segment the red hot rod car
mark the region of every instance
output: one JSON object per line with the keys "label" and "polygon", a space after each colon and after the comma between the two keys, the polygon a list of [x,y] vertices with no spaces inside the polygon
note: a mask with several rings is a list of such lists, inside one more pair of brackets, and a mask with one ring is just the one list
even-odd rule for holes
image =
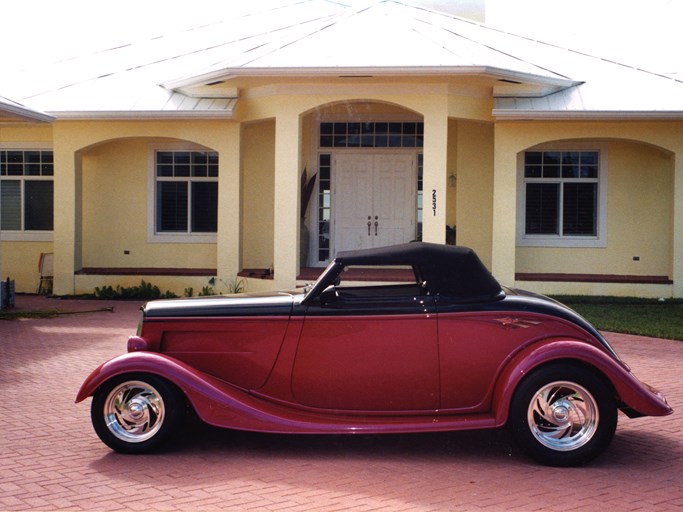
{"label": "red hot rod car", "polygon": [[[148,302],[143,308],[138,333],[128,340],[128,353],[104,363],[89,376],[78,393],[77,403],[92,395],[91,415],[94,429],[105,444],[119,452],[142,453],[156,448],[170,439],[190,407],[202,421],[219,427],[264,432],[310,434],[435,432],[510,426],[515,439],[525,452],[541,463],[564,466],[585,463],[603,451],[614,436],[619,408],[630,417],[666,415],[673,412],[661,394],[638,380],[598,331],[573,311],[547,298],[527,292],[502,288],[471,249],[413,242],[407,245],[340,253],[309,289],[288,293],[239,295]],[[377,266],[389,266],[414,278],[411,283],[345,286],[341,281],[348,268],[359,267],[366,272]]]}

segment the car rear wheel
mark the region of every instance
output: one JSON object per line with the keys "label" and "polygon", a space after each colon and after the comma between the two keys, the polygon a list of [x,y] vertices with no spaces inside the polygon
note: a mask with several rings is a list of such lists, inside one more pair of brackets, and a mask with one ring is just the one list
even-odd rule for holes
{"label": "car rear wheel", "polygon": [[592,460],[605,450],[614,436],[617,422],[617,408],[610,388],[594,372],[580,365],[566,363],[547,366],[536,370],[520,383],[511,403],[510,418],[513,434],[517,443],[528,455],[542,464],[556,466],[577,466]]}
{"label": "car rear wheel", "polygon": [[171,383],[157,376],[148,374],[128,374],[113,378],[98,388],[93,398],[91,409],[91,418],[95,431],[103,442],[113,450],[123,453],[143,453],[155,450],[170,439],[177,430],[183,419],[185,408],[185,401],[182,392]]}

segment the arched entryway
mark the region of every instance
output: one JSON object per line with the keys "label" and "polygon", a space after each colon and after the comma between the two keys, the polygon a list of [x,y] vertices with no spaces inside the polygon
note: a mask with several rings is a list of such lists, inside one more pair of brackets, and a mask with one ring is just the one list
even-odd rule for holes
{"label": "arched entryway", "polygon": [[309,234],[309,252],[302,259],[302,266],[324,266],[338,251],[362,249],[409,242],[421,238],[422,204],[422,154],[424,138],[424,128],[421,116],[401,107],[382,103],[361,102],[329,105],[318,109],[307,116],[307,124],[310,128],[309,167],[316,178],[312,197],[305,220],[305,229]]}

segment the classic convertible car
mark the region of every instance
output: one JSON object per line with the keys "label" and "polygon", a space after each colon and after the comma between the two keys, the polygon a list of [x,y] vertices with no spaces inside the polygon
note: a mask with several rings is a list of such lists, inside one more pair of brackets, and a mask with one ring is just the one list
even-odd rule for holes
{"label": "classic convertible car", "polygon": [[[91,414],[94,429],[104,443],[118,452],[141,453],[160,447],[178,430],[186,413],[193,411],[202,421],[220,427],[262,432],[308,434],[403,433],[510,427],[515,440],[527,454],[541,463],[562,466],[583,464],[602,452],[614,436],[619,408],[629,417],[666,415],[673,412],[661,394],[638,380],[596,329],[571,310],[547,298],[527,292],[502,288],[471,249],[417,242],[405,245],[339,254],[310,288],[289,293],[255,294],[155,301],[145,304],[137,334],[128,339],[128,353],[104,363],[89,376],[78,393],[77,403],[92,395]],[[344,285],[341,279],[371,273],[378,265],[403,278],[398,284]]]}

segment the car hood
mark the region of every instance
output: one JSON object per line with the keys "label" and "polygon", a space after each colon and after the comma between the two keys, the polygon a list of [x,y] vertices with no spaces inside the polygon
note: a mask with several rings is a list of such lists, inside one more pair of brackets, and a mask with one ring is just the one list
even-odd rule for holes
{"label": "car hood", "polygon": [[293,304],[302,300],[304,294],[285,292],[268,292],[266,293],[250,293],[182,299],[158,300],[149,302],[142,307],[144,318],[197,317],[236,316],[290,316]]}

